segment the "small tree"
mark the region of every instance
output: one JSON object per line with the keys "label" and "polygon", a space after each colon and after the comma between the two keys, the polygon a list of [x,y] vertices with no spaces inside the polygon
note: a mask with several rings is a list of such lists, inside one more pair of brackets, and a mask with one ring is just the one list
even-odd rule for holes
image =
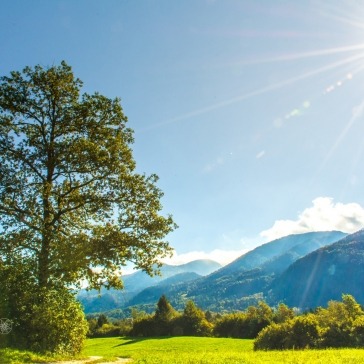
{"label": "small tree", "polygon": [[162,321],[166,322],[171,321],[176,314],[176,312],[168,300],[165,295],[162,295],[159,300],[157,304],[157,307],[155,313],[155,319],[158,321]]}
{"label": "small tree", "polygon": [[107,317],[103,314],[99,315],[99,316],[97,320],[97,324],[98,328],[101,328],[103,325],[108,323],[108,321]]}
{"label": "small tree", "polygon": [[172,321],[177,315],[177,313],[171,305],[165,295],[162,295],[158,301],[157,306],[153,320],[154,321],[155,333],[158,336],[168,336],[172,334]]}
{"label": "small tree", "polygon": [[181,320],[183,327],[183,335],[192,336],[211,336],[212,332],[212,324],[206,320],[204,312],[195,305],[191,300],[186,303],[183,314]]}

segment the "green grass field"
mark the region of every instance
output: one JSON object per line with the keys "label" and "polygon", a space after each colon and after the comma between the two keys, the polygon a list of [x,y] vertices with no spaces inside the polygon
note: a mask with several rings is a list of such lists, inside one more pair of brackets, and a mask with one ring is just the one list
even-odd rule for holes
{"label": "green grass field", "polygon": [[[253,351],[253,340],[214,338],[179,337],[171,338],[142,338],[138,339],[128,338],[111,338],[87,339],[85,347],[80,357],[103,356],[105,360],[112,360],[118,357],[132,358],[134,364],[234,364],[267,364],[271,363],[282,364],[360,364],[364,363],[364,349],[341,349],[319,350],[277,351]],[[7,349],[0,349],[0,364],[43,363],[62,359],[42,356],[33,353]]]}
{"label": "green grass field", "polygon": [[340,363],[351,364],[364,364],[364,349],[314,350],[253,352],[253,340],[214,338],[179,337],[171,338],[152,338],[148,339],[116,338],[88,339],[82,356],[100,355],[106,358],[129,357],[137,364],[219,364],[231,363],[242,364],[284,363],[295,364],[336,364]]}

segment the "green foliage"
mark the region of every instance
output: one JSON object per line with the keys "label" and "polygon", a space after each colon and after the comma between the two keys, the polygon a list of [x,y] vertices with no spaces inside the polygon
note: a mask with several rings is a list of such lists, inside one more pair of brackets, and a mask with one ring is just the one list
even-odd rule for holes
{"label": "green foliage", "polygon": [[319,327],[317,319],[312,315],[308,315],[304,316],[299,316],[280,324],[273,324],[267,327],[260,332],[254,344],[254,348],[257,350],[274,350],[289,349],[293,348],[296,349],[313,348],[318,347],[320,337],[319,336]]}
{"label": "green foliage", "polygon": [[88,327],[87,337],[91,337],[94,338],[99,337],[103,337],[122,336],[129,335],[132,328],[132,318],[117,320],[113,320],[111,323],[105,315],[100,314],[97,319],[92,317],[87,317]]}
{"label": "green foliage", "polygon": [[158,322],[168,322],[172,320],[175,316],[176,312],[170,303],[167,299],[165,295],[162,295],[159,300],[157,304],[157,307],[155,313],[155,320]]}
{"label": "green foliage", "polygon": [[[87,324],[81,306],[75,299],[74,294],[70,293],[67,289],[55,289],[49,290],[35,286],[30,286],[29,280],[24,279],[23,283],[19,281],[15,287],[10,287],[6,293],[0,300],[4,302],[4,298],[8,299],[6,311],[1,312],[2,317],[7,317],[13,322],[12,331],[6,336],[7,340],[4,344],[20,348],[24,348],[40,352],[51,352],[63,355],[76,355],[81,351],[87,331]],[[26,288],[21,292],[21,287]]]}
{"label": "green foliage", "polygon": [[295,316],[294,310],[286,305],[282,303],[280,303],[277,308],[274,314],[274,319],[273,317],[274,322],[278,323],[282,323],[291,319]]}
{"label": "green foliage", "polygon": [[[98,288],[103,285],[121,288],[121,283],[115,271],[129,260],[133,261],[137,267],[152,273],[154,264],[171,251],[169,244],[162,239],[176,227],[171,217],[160,216],[162,192],[156,187],[157,175],[146,176],[136,173],[130,145],[133,141],[133,133],[126,125],[127,119],[123,112],[119,99],[110,99],[98,94],[81,94],[82,81],[74,77],[71,67],[63,62],[58,66],[44,68],[38,65],[33,68],[27,67],[21,72],[11,72],[9,77],[0,77],[0,226],[2,233],[0,240],[0,257],[2,264],[9,265],[14,257],[21,260],[26,257],[32,264],[32,269],[40,287],[78,284],[82,278],[88,280],[90,287]],[[102,269],[94,270],[95,265]]]}
{"label": "green foliage", "polygon": [[260,332],[255,342],[254,347],[258,350],[302,348],[353,347],[363,346],[364,342],[364,312],[360,306],[351,295],[343,295],[342,302],[330,301],[327,308],[318,308],[315,313],[299,316],[282,323],[270,325]]}
{"label": "green foliage", "polygon": [[168,336],[172,334],[172,323],[173,319],[177,316],[177,313],[163,294],[158,301],[156,310],[153,319],[154,336]]}
{"label": "green foliage", "polygon": [[222,316],[216,323],[214,329],[214,335],[220,337],[226,337],[241,338],[246,334],[242,331],[245,324],[246,319],[246,315],[243,313],[233,313],[227,314]]}
{"label": "green foliage", "polygon": [[51,289],[39,288],[31,277],[25,275],[26,271],[21,271],[20,266],[19,269],[8,269],[0,272],[0,278],[6,278],[4,285],[3,295],[0,296],[1,316],[9,319],[13,322],[12,331],[6,337],[6,341],[2,344],[20,348],[26,348],[34,351],[45,352],[52,352],[64,355],[74,355],[80,352],[87,332],[87,324],[81,306],[76,300],[74,295],[65,288]]}
{"label": "green foliage", "polygon": [[69,358],[68,356],[58,355],[47,355],[36,353],[30,351],[26,351],[9,348],[4,349],[0,349],[0,360],[1,364],[15,364],[34,363],[38,364],[43,363],[47,363],[64,360]]}
{"label": "green foliage", "polygon": [[107,317],[103,314],[102,314],[98,317],[97,321],[97,325],[99,328],[103,326],[103,325],[108,323],[108,321]]}
{"label": "green foliage", "polygon": [[117,270],[129,260],[151,275],[161,259],[172,251],[168,243],[162,239],[176,227],[171,216],[164,217],[160,213],[162,192],[156,185],[158,179],[156,175],[147,176],[136,173],[131,147],[134,133],[126,125],[127,119],[123,112],[119,99],[110,99],[97,93],[81,95],[82,82],[74,76],[70,66],[63,62],[58,66],[44,68],[39,65],[0,77],[0,277],[4,278],[0,303],[0,311],[13,320],[16,328],[8,339],[12,344],[43,351],[76,352],[80,350],[86,327],[79,305],[66,289],[79,285],[81,281],[88,281],[90,288],[111,287],[122,288]]}
{"label": "green foliage", "polygon": [[175,311],[165,296],[164,295],[159,298],[156,310],[154,315],[148,315],[135,320],[134,320],[131,335],[140,336],[180,336],[184,335],[199,336],[211,336],[213,325],[207,321],[204,312],[197,307],[195,305],[192,301],[188,301],[185,306],[183,313],[181,314]]}
{"label": "green foliage", "polygon": [[249,306],[245,312],[223,315],[221,319],[216,322],[214,330],[215,335],[221,337],[248,338],[255,338],[261,330],[273,321],[274,315],[273,311],[264,301],[260,301],[257,306]]}
{"label": "green foliage", "polygon": [[155,327],[155,323],[154,318],[152,315],[148,315],[140,319],[133,322],[133,326],[130,334],[133,336],[140,336],[149,337],[156,336]]}
{"label": "green foliage", "polygon": [[207,321],[204,312],[195,305],[193,301],[188,301],[185,306],[184,311],[180,319],[180,327],[182,327],[182,331],[181,334],[187,336],[212,336],[212,328],[213,328],[212,324]]}
{"label": "green foliage", "polygon": [[28,345],[33,351],[48,352],[71,355],[76,355],[81,351],[88,327],[80,304],[75,300],[74,295],[65,290],[43,290],[40,293],[38,302],[33,305],[31,313],[31,317],[26,335],[28,340]]}

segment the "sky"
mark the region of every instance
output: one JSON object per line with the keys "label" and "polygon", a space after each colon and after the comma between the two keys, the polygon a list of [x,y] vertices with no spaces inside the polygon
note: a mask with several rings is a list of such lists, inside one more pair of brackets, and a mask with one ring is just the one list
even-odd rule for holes
{"label": "sky", "polygon": [[0,75],[38,64],[45,66],[57,65],[64,59],[84,83],[83,92],[99,92],[110,98],[119,97],[131,128],[135,131],[133,149],[138,172],[149,174],[156,173],[160,178],[158,185],[163,191],[163,214],[172,214],[179,228],[167,237],[176,254],[169,262],[177,264],[198,258],[212,258],[224,264],[260,244],[293,233],[326,230],[339,230],[350,233],[364,226],[364,1],[268,0],[37,0],[3,0],[0,5]]}

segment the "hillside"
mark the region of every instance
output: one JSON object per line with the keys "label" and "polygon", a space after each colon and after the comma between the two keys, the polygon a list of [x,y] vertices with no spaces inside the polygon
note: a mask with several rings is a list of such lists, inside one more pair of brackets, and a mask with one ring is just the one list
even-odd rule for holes
{"label": "hillside", "polygon": [[330,300],[340,300],[342,293],[352,294],[360,303],[364,303],[363,279],[364,273],[364,230],[361,230],[356,233],[349,235],[335,243],[317,250],[298,260],[287,269],[271,286],[272,291],[271,296],[271,301],[282,301],[291,306],[299,307],[305,309],[325,305]]}
{"label": "hillside", "polygon": [[172,265],[164,264],[160,269],[161,274],[151,277],[141,270],[122,277],[124,284],[124,290],[112,290],[101,289],[101,294],[94,290],[89,291],[81,290],[78,295],[78,299],[83,304],[85,313],[106,311],[124,307],[129,300],[146,288],[166,282],[166,284],[176,284],[189,281],[207,275],[221,267],[220,263],[211,260],[203,259],[180,265]]}
{"label": "hillside", "polygon": [[[345,236],[347,234],[337,231],[332,231],[330,232],[312,232],[300,234],[293,234],[268,242],[241,256],[231,263],[223,267],[219,270],[213,273],[210,277],[212,279],[216,279],[219,277],[255,269],[261,267],[265,264],[269,267],[270,262],[272,268],[275,263],[277,269],[284,269],[287,265],[287,263],[291,263],[298,258],[303,256],[314,250],[338,240]],[[283,266],[280,267],[280,261]]]}
{"label": "hillside", "polygon": [[240,257],[230,264],[207,276],[193,281],[159,287],[155,289],[151,288],[141,291],[128,302],[127,306],[140,305],[144,308],[153,307],[161,294],[166,294],[173,305],[178,308],[182,308],[186,299],[192,299],[202,308],[218,311],[236,309],[242,309],[266,295],[268,289],[274,280],[278,276],[294,262],[312,251],[336,241],[347,235],[341,232],[336,231],[332,232],[316,232],[292,235],[275,240],[258,247]]}

